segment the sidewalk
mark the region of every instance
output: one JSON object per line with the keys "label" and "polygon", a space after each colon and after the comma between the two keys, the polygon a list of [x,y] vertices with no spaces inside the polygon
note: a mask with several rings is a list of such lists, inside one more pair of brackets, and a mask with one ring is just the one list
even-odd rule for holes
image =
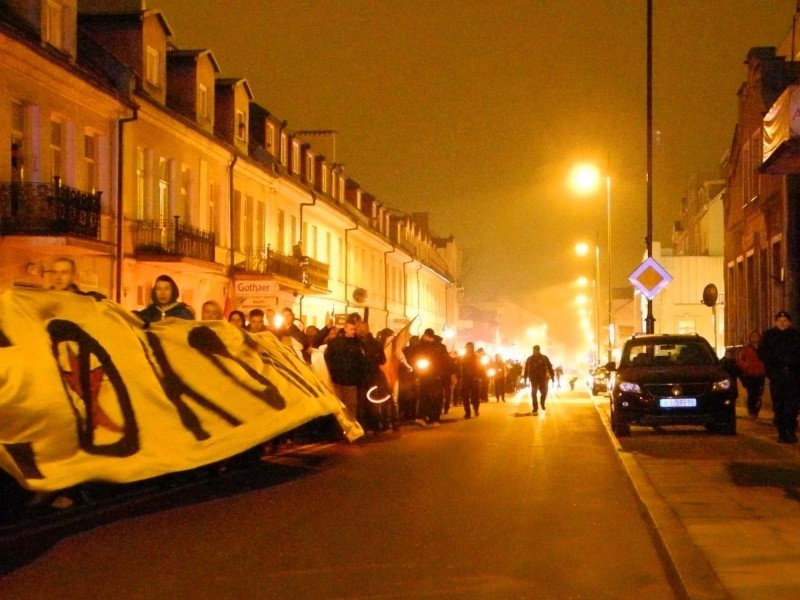
{"label": "sidewalk", "polygon": [[690,599],[777,599],[800,598],[800,445],[778,445],[769,404],[757,421],[748,418],[741,395],[737,403],[738,435],[730,438],[713,437],[707,442],[717,444],[726,455],[723,459],[705,457],[705,453],[691,452],[685,457],[647,455],[624,447],[630,445],[623,439],[622,446],[610,430],[607,397],[595,402],[647,515],[652,522],[677,581]]}

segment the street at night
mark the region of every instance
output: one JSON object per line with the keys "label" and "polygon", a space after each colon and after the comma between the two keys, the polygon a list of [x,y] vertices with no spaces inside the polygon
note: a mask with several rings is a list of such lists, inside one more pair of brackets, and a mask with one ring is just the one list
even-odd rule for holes
{"label": "street at night", "polygon": [[39,559],[0,580],[0,597],[14,598],[424,598],[674,598],[664,566],[626,474],[595,407],[585,392],[558,392],[537,418],[513,403],[483,404],[480,418],[463,420],[461,408],[451,409],[440,428],[404,427],[399,434],[385,433],[356,444],[298,448],[273,459],[277,464],[297,467],[296,478],[267,488],[109,524],[63,540]]}

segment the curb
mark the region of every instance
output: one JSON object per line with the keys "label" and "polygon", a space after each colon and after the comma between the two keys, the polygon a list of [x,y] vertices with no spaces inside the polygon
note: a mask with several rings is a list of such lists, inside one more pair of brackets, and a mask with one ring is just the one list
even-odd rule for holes
{"label": "curb", "polygon": [[625,452],[612,431],[608,416],[593,398],[593,403],[605,427],[607,433],[627,474],[639,504],[639,508],[664,563],[668,577],[679,598],[686,600],[729,600],[733,597],[724,587],[721,581],[704,554],[692,541],[685,527],[669,505],[657,491],[632,454]]}

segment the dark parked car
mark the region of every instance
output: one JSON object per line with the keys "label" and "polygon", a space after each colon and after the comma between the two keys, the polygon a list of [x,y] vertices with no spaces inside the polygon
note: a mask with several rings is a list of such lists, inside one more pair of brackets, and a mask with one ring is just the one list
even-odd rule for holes
{"label": "dark parked car", "polygon": [[611,422],[614,433],[618,436],[630,435],[630,424],[648,426],[675,425],[703,425],[709,430],[728,435],[736,434],[735,402],[737,393],[735,381],[724,369],[708,341],[698,335],[658,334],[633,335],[624,345],[618,366],[610,362],[609,367],[615,371],[614,384],[611,393]]}
{"label": "dark parked car", "polygon": [[608,388],[610,373],[606,367],[597,367],[592,374],[591,387],[592,395],[599,395],[608,392]]}

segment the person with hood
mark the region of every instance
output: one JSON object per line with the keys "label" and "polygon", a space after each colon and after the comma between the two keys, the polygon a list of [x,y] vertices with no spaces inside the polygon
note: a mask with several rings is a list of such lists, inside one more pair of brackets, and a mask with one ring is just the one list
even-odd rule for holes
{"label": "person with hood", "polygon": [[778,443],[792,444],[797,443],[798,413],[800,409],[800,331],[792,326],[791,314],[782,310],[776,313],[773,327],[764,332],[757,350],[758,357],[765,365],[774,412],[774,421],[778,431]]}
{"label": "person with hood", "polygon": [[195,320],[193,310],[187,304],[178,301],[179,289],[176,283],[170,276],[162,274],[156,278],[151,293],[151,303],[147,308],[134,312],[145,321],[147,327],[150,323],[170,319],[178,319]]}

